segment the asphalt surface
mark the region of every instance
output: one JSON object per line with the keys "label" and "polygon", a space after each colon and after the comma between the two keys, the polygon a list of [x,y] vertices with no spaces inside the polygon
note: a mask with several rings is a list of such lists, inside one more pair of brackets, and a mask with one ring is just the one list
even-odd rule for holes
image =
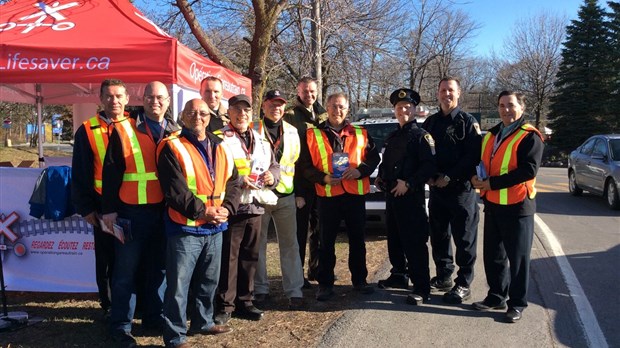
{"label": "asphalt surface", "polygon": [[[471,303],[483,300],[488,290],[482,260],[482,236],[483,216],[481,207],[481,220],[479,225],[478,252],[471,298],[461,305],[451,305],[442,302],[441,293],[431,293],[431,302],[418,306],[409,305],[404,302],[409,291],[377,289],[374,294],[368,295],[353,309],[348,311],[328,329],[319,346],[334,348],[357,347],[565,347],[586,347],[587,343],[579,326],[572,301],[564,284],[561,274],[543,234],[536,227],[532,253],[531,279],[528,292],[529,305],[524,312],[521,321],[516,323],[505,323],[504,318],[505,311],[480,312],[471,309]],[[388,276],[390,265],[387,261],[382,270],[377,273],[373,283]],[[553,304],[542,295],[550,292],[554,295]],[[431,260],[431,276],[435,275],[434,266]]]}

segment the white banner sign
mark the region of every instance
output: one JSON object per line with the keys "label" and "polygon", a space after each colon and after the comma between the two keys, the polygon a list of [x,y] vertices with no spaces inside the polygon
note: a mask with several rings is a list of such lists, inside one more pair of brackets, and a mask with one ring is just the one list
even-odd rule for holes
{"label": "white banner sign", "polygon": [[34,218],[29,215],[30,207],[28,202],[33,191],[37,178],[43,169],[0,167],[0,249],[2,259],[6,289],[10,291],[79,292],[96,292],[94,244],[92,227],[79,216],[69,217],[59,221]]}

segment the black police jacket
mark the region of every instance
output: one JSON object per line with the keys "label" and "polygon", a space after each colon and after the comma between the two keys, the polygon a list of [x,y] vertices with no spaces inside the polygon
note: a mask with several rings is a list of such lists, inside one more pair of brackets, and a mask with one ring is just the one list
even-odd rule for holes
{"label": "black police jacket", "polygon": [[416,120],[407,123],[393,132],[387,137],[384,151],[382,161],[379,167],[379,176],[384,184],[383,190],[388,193],[396,184],[398,179],[408,182],[410,189],[408,194],[419,192],[424,193],[424,185],[437,171],[435,156],[434,141],[429,133],[418,126]]}
{"label": "black police jacket", "polygon": [[481,146],[482,139],[479,126],[476,119],[471,115],[457,108],[451,114],[446,116],[440,111],[427,118],[422,127],[431,134],[435,142],[436,150],[437,172],[435,178],[441,173],[449,176],[451,181],[448,187],[452,187],[467,186],[472,175],[475,175],[475,166],[480,162]]}

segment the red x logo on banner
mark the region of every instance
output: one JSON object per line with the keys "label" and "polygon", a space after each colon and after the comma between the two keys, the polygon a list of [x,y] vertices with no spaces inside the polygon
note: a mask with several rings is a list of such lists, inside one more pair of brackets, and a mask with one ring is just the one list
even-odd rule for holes
{"label": "red x logo on banner", "polygon": [[13,212],[5,218],[4,219],[1,215],[0,218],[0,236],[5,235],[11,242],[15,242],[19,237],[8,227],[19,219],[19,215],[17,213]]}

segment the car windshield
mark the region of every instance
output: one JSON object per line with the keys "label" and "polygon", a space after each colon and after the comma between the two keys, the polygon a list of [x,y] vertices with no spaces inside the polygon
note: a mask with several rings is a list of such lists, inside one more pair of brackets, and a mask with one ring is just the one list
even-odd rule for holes
{"label": "car windshield", "polygon": [[610,145],[611,155],[611,159],[615,161],[620,161],[620,139],[610,139]]}
{"label": "car windshield", "polygon": [[398,123],[394,122],[387,123],[365,124],[361,125],[366,129],[380,151],[384,147],[385,141],[388,135],[394,131],[398,129]]}

